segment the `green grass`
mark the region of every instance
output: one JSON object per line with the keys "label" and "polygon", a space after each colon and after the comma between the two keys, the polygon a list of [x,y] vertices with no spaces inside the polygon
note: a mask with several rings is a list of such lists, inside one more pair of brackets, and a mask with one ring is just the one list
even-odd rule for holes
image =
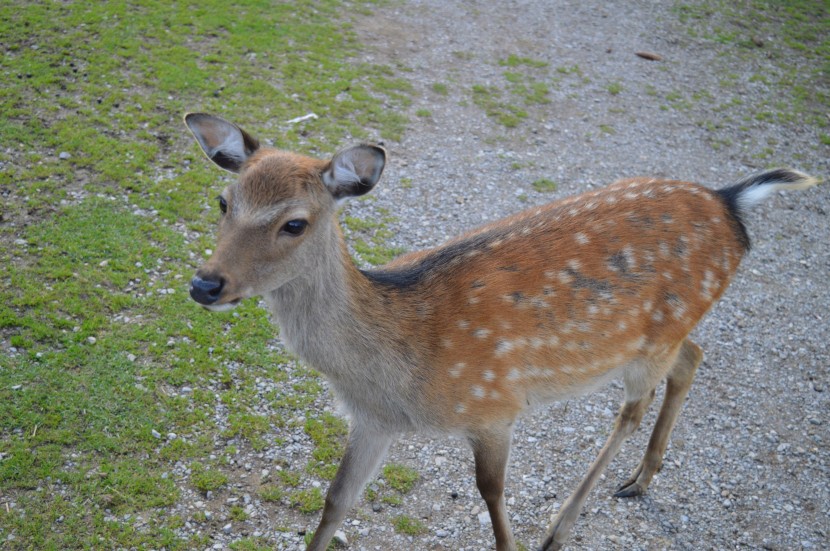
{"label": "green grass", "polygon": [[554,192],[557,188],[557,184],[553,181],[547,178],[541,178],[536,180],[531,184],[534,189],[539,192],[545,193]]}
{"label": "green grass", "polygon": [[606,90],[612,95],[617,95],[621,93],[624,89],[622,84],[618,82],[613,82],[606,85]]}
{"label": "green grass", "polygon": [[497,88],[492,86],[474,85],[471,88],[473,103],[482,109],[490,117],[494,119],[500,124],[508,128],[513,128],[519,125],[522,120],[527,118],[528,114],[526,110],[512,103],[501,100],[502,92]]}
{"label": "green grass", "polygon": [[306,490],[299,490],[291,493],[290,497],[291,506],[295,508],[300,512],[304,514],[310,514],[322,510],[324,503],[324,496],[319,488],[313,487]]}
{"label": "green grass", "polygon": [[415,470],[405,466],[397,464],[387,464],[383,470],[383,477],[391,488],[403,494],[410,492],[419,478],[419,473]]}
{"label": "green grass", "polygon": [[445,96],[449,94],[449,89],[447,85],[443,83],[434,83],[431,87],[432,91],[440,95]]}
{"label": "green grass", "polygon": [[[216,112],[285,148],[325,157],[353,140],[400,138],[408,122],[402,115],[415,92],[399,69],[353,61],[360,46],[339,0],[293,1],[264,6],[249,0],[230,7],[213,1],[173,3],[150,0],[138,3],[17,2],[0,5],[0,28],[3,39],[0,136],[0,190],[5,190],[0,239],[0,537],[5,549],[202,548],[209,546],[204,533],[182,540],[175,531],[187,520],[200,523],[199,515],[184,519],[172,512],[187,490],[228,497],[236,449],[259,451],[280,442],[282,427],[305,411],[323,393],[318,378],[275,346],[275,329],[253,299],[229,314],[209,314],[197,308],[187,296],[187,282],[211,245],[217,215],[212,202],[225,177],[206,161],[180,122],[186,110]],[[307,426],[314,441],[314,456],[286,471],[264,494],[276,502],[285,499],[302,511],[314,510],[320,490],[297,494],[302,478],[330,477],[341,453],[343,422],[323,415]],[[370,228],[366,237],[375,261],[382,258],[388,228]],[[292,395],[264,395],[257,383],[282,380],[294,379]],[[319,118],[293,125],[284,122],[313,111]],[[240,549],[274,546],[252,539],[235,545]],[[349,2],[348,7],[370,13],[374,2]],[[234,522],[245,522],[243,510],[227,509]],[[223,409],[227,425],[217,426],[216,409]],[[156,519],[138,527],[138,516]],[[177,465],[190,474],[176,479]]]}
{"label": "green grass", "polygon": [[425,524],[419,520],[405,515],[398,515],[393,520],[393,526],[396,532],[410,536],[415,536],[423,534],[427,532],[427,528]]}
{"label": "green grass", "polygon": [[745,60],[749,67],[762,60],[767,68],[763,74],[735,75],[725,74],[721,84],[721,90],[711,90],[715,97],[672,98],[668,98],[670,107],[686,109],[698,102],[707,107],[715,106],[717,98],[727,94],[740,94],[747,85],[762,86],[766,92],[759,101],[723,112],[721,117],[802,126],[810,125],[826,129],[830,124],[826,114],[830,106],[830,95],[825,87],[815,86],[814,82],[825,82],[830,68],[830,6],[822,0],[797,0],[789,2],[772,2],[768,0],[754,0],[738,3],[721,0],[706,0],[695,4],[679,2],[675,5],[674,10],[687,33],[716,49],[723,56]]}

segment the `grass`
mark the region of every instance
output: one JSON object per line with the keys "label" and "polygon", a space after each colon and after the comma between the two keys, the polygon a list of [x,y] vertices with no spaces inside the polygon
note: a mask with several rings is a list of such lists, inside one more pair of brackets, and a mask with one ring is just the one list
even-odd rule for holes
{"label": "grass", "polygon": [[410,536],[415,536],[423,534],[427,532],[427,528],[425,524],[419,520],[405,515],[399,515],[394,518],[393,522],[393,526],[396,532]]}
{"label": "grass", "polygon": [[611,82],[606,86],[606,90],[612,95],[616,95],[620,94],[623,90],[623,85],[619,82]]}
{"label": "grass", "polygon": [[536,180],[531,184],[534,189],[539,192],[544,193],[548,193],[556,191],[558,185],[553,181],[547,178],[541,178]]}
{"label": "grass", "polygon": [[405,494],[411,491],[419,478],[419,473],[415,470],[405,466],[397,464],[387,464],[383,470],[383,477],[389,486],[400,493]]}
{"label": "grass", "polygon": [[509,102],[501,101],[502,92],[498,88],[491,86],[475,85],[471,87],[473,103],[482,109],[490,117],[494,119],[500,124],[508,128],[513,128],[519,125],[520,122],[528,117],[527,111],[520,107]]}
{"label": "grass", "polygon": [[[194,307],[187,295],[187,282],[211,245],[217,215],[212,203],[224,177],[206,162],[182,126],[181,117],[188,109],[215,112],[238,122],[269,143],[323,157],[351,141],[400,138],[408,121],[402,116],[414,91],[395,69],[353,61],[360,46],[338,0],[282,2],[262,10],[256,2],[239,2],[231,9],[214,1],[173,3],[148,0],[138,3],[17,2],[0,6],[3,41],[0,136],[0,191],[5,199],[0,228],[0,537],[5,549],[163,548],[170,550],[208,547],[207,532],[178,533],[185,520],[202,526],[197,513],[182,519],[176,508],[193,497],[186,492],[230,496],[236,450],[262,450],[277,443],[289,421],[303,414],[323,393],[318,378],[275,345],[275,330],[253,300],[229,314],[208,315]],[[319,508],[321,490],[299,491],[300,479],[330,477],[341,453],[343,422],[318,415],[307,422],[314,453],[304,464],[294,465],[263,494],[275,504],[285,500],[303,512]],[[263,391],[261,381],[281,382],[291,376],[296,393],[292,399]],[[367,239],[375,260],[380,259],[386,234],[377,227]],[[241,550],[274,546],[254,539],[234,545]],[[309,113],[319,117],[293,126],[284,121]],[[226,507],[223,514],[244,523],[244,511]],[[371,11],[373,2],[349,2],[350,9]],[[219,409],[228,423],[216,424]],[[155,522],[138,524],[149,515]]]}
{"label": "grass", "polygon": [[739,75],[725,74],[721,82],[721,90],[713,91],[715,97],[667,97],[669,107],[687,109],[696,104],[709,108],[717,105],[716,97],[739,95],[751,86],[760,87],[766,92],[750,105],[732,106],[727,113],[733,119],[802,126],[809,125],[824,129],[830,126],[826,114],[830,106],[830,95],[825,86],[815,86],[816,82],[826,82],[826,76],[830,70],[830,7],[821,0],[797,0],[790,2],[772,2],[762,0],[734,3],[721,0],[707,0],[695,3],[677,2],[674,10],[687,33],[727,55],[747,60],[747,67],[753,66],[756,60],[764,60],[767,68],[772,63],[772,70],[767,69],[763,74],[751,73]]}

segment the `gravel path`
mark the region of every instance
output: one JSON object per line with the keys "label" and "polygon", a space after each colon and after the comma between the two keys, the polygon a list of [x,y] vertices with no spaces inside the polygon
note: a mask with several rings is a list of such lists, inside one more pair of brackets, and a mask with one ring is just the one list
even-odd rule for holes
{"label": "gravel path", "polygon": [[[435,245],[464,230],[524,208],[630,176],[664,176],[722,186],[770,164],[786,164],[820,175],[828,173],[827,146],[818,145],[817,129],[796,124],[782,126],[755,116],[759,105],[777,91],[750,76],[777,72],[790,61],[763,56],[776,37],[759,37],[766,44],[755,51],[694,38],[667,3],[520,0],[506,2],[413,0],[380,7],[371,17],[356,18],[356,31],[367,48],[363,60],[396,66],[417,91],[409,114],[415,122],[399,143],[389,143],[391,163],[373,202],[355,202],[347,208],[353,215],[370,217],[382,206],[396,216],[394,244],[410,249]],[[569,542],[569,549],[830,549],[830,465],[827,306],[830,302],[829,186],[809,191],[773,198],[754,210],[747,223],[755,245],[726,296],[694,333],[707,354],[671,440],[664,467],[643,498],[619,500],[610,496],[640,459],[657,412],[655,406],[594,490]],[[398,508],[360,503],[343,526],[352,549],[494,549],[486,508],[475,487],[471,453],[460,440],[417,435],[404,438],[392,449],[390,460],[416,468],[422,477]],[[520,419],[516,433],[506,492],[516,538],[530,549],[540,542],[549,520],[585,472],[607,436],[622,396],[621,384],[613,384],[585,398],[551,406]],[[529,115],[514,128],[504,127],[475,103],[471,89],[474,84],[501,89],[500,102],[522,105]],[[525,105],[503,74],[514,70],[520,82],[548,82],[548,103]],[[302,524],[302,519],[268,518],[262,528],[284,549],[297,549],[302,538],[291,532],[274,534],[266,526]],[[391,519],[401,514],[421,519],[429,529],[418,537],[403,536],[394,532]],[[558,184],[554,193],[537,192],[531,184],[542,177]],[[548,64],[518,61],[513,68],[498,64],[512,55]],[[664,59],[652,62],[633,54],[638,51],[656,52]],[[248,458],[256,473],[263,454]],[[320,517],[313,515],[306,518],[310,530]]]}

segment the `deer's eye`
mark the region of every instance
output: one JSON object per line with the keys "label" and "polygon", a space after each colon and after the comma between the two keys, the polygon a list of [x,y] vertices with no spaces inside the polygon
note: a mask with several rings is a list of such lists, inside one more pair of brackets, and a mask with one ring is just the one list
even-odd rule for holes
{"label": "deer's eye", "polygon": [[223,198],[220,194],[217,198],[220,210],[224,215],[227,211],[227,202],[224,197]]}
{"label": "deer's eye", "polygon": [[302,234],[308,226],[308,221],[301,219],[294,219],[296,220],[291,220],[285,223],[280,232],[293,236],[298,236]]}

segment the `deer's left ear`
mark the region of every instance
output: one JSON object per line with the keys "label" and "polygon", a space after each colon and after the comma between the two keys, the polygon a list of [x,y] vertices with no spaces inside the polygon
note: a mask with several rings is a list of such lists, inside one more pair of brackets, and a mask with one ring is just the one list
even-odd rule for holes
{"label": "deer's left ear", "polygon": [[188,113],[184,120],[205,153],[215,164],[228,171],[237,173],[247,158],[259,148],[259,141],[236,125],[218,117],[202,113]]}
{"label": "deer's left ear", "polygon": [[386,162],[386,150],[381,147],[367,144],[363,144],[348,148],[336,154],[322,173],[323,181],[335,199],[340,200],[350,197],[363,195],[371,191],[380,179]]}

